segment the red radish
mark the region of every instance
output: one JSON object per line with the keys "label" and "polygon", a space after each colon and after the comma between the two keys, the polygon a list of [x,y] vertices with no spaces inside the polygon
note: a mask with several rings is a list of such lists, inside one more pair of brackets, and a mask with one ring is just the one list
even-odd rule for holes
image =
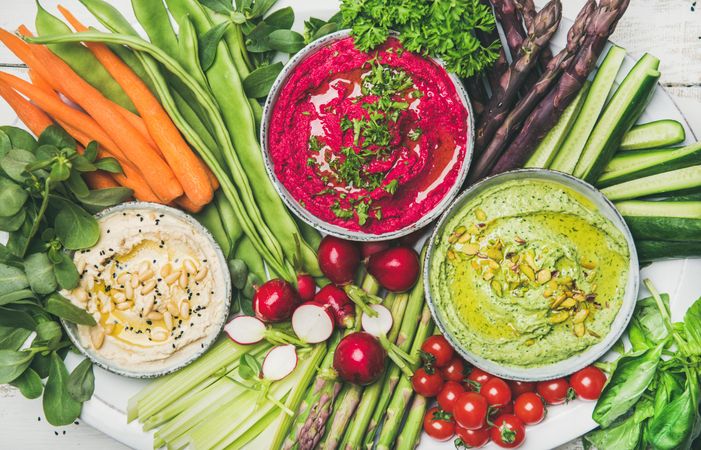
{"label": "red radish", "polygon": [[374,318],[366,314],[362,314],[361,322],[363,330],[376,337],[384,336],[391,330],[393,323],[393,319],[390,310],[383,306],[375,304],[368,306],[378,313]]}
{"label": "red radish", "polygon": [[344,337],[339,343],[335,351],[333,365],[340,378],[348,382],[360,385],[368,385],[378,380],[382,375],[385,369],[387,354],[385,350],[377,339],[368,333],[362,332],[355,332]]}
{"label": "red radish", "polygon": [[262,378],[271,381],[277,381],[284,378],[294,371],[297,365],[298,360],[295,346],[291,344],[287,344],[274,347],[268,351],[263,361],[261,370]]}
{"label": "red radish", "polygon": [[315,279],[311,275],[307,274],[297,274],[297,289],[299,296],[303,302],[311,301],[314,297],[317,288]]}
{"label": "red radish", "polygon": [[325,276],[335,284],[340,285],[351,283],[354,278],[361,261],[360,251],[356,243],[327,235],[322,240],[318,249],[318,258],[320,267]]}
{"label": "red radish", "polygon": [[329,284],[318,291],[314,297],[314,302],[323,305],[328,305],[331,309],[334,315],[336,323],[339,327],[349,328],[353,326],[355,319],[355,308],[353,303],[344,290],[332,284]]}
{"label": "red radish", "polygon": [[375,242],[365,242],[361,243],[361,251],[363,259],[365,260],[374,254],[389,248],[391,243],[390,241],[379,241]]}
{"label": "red radish", "polygon": [[248,345],[257,343],[264,339],[266,334],[266,327],[264,323],[256,317],[248,316],[239,316],[235,317],[225,325],[224,330],[231,339],[238,344],[244,345]]}
{"label": "red radish", "polygon": [[394,247],[375,254],[369,258],[367,265],[368,273],[375,277],[380,285],[391,292],[404,292],[411,288],[417,281],[419,274],[419,256],[413,249],[406,247]]}
{"label": "red radish", "polygon": [[266,322],[279,322],[287,320],[290,318],[294,310],[301,302],[299,296],[293,286],[285,280],[279,279],[273,279],[263,284],[257,289],[253,299],[253,306],[256,316],[260,319]]}
{"label": "red radish", "polygon": [[331,335],[334,329],[334,319],[332,314],[326,306],[313,303],[306,303],[299,306],[292,315],[291,324],[296,335],[304,342],[314,344],[326,341]]}

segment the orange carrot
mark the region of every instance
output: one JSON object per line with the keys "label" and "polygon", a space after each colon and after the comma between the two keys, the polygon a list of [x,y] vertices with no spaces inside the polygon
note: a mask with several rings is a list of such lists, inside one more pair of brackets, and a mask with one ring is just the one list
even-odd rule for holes
{"label": "orange carrot", "polygon": [[15,112],[22,122],[29,128],[31,132],[38,136],[49,126],[54,123],[49,116],[36,106],[20,95],[5,83],[0,82],[0,94]]}
{"label": "orange carrot", "polygon": [[[30,50],[35,59],[31,62],[35,64],[39,61],[46,68],[51,67],[51,76],[46,79],[51,83],[58,83],[59,91],[75,102],[89,114],[104,130],[114,141],[134,165],[140,168],[149,185],[156,194],[165,204],[183,195],[183,188],[170,167],[151,147],[146,140],[117,110],[112,102],[106,98],[96,89],[75,73],[66,63],[44,46],[38,45],[29,45]],[[28,34],[26,27],[21,27],[20,32]],[[43,76],[46,71],[37,70]],[[29,61],[24,61],[34,70]]]}
{"label": "orange carrot", "polygon": [[29,76],[32,83],[34,85],[38,88],[43,90],[48,93],[55,93],[53,86],[49,83],[35,70],[29,70]]}
{"label": "orange carrot", "polygon": [[[123,89],[132,101],[144,120],[149,131],[161,150],[167,162],[173,169],[184,189],[187,198],[197,205],[204,205],[210,202],[213,196],[213,189],[203,162],[194,154],[164,109],[145,83],[116,55],[105,44],[91,43],[85,44]],[[78,31],[88,31],[87,27],[82,24],[65,8],[58,6],[60,11],[71,25]]]}
{"label": "orange carrot", "polygon": [[90,188],[95,190],[111,188],[120,187],[119,183],[112,177],[110,173],[98,170],[99,171],[89,172],[83,174],[84,179]]}
{"label": "orange carrot", "polygon": [[183,196],[177,199],[176,199],[174,203],[181,208],[189,212],[194,214],[199,212],[203,209],[204,205],[200,205],[193,203],[187,196]]}

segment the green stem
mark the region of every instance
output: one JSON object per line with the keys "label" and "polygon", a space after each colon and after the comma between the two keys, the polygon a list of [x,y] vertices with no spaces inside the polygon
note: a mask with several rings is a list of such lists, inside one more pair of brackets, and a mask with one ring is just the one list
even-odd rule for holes
{"label": "green stem", "polygon": [[50,176],[46,178],[42,201],[41,205],[36,217],[33,222],[29,234],[28,234],[20,255],[19,256],[23,258],[28,250],[30,244],[32,240],[38,231],[40,225],[42,221],[48,205],[49,196],[50,192],[50,185],[52,181]]}
{"label": "green stem", "polygon": [[650,292],[654,299],[664,319],[664,323],[666,328],[677,344],[680,351],[685,355],[689,354],[686,342],[682,338],[674,329],[672,324],[671,317],[658,292],[652,283],[650,279],[645,279],[643,282],[646,287]]}

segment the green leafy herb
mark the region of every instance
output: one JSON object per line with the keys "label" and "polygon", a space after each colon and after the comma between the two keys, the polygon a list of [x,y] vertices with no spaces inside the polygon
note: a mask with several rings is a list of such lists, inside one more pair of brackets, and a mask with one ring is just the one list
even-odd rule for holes
{"label": "green leafy herb", "polygon": [[92,362],[86,358],[73,370],[68,378],[66,388],[70,396],[77,402],[83,402],[88,400],[93,396],[95,379],[94,375]]}
{"label": "green leafy herb", "polygon": [[263,66],[251,72],[243,81],[243,86],[247,96],[250,98],[263,98],[268,95],[273,84],[283,67],[281,61],[273,64]]}
{"label": "green leafy herb", "polygon": [[386,185],[385,185],[383,189],[387,192],[392,195],[396,192],[398,185],[398,181],[397,179],[393,179]]}
{"label": "green leafy herb", "polygon": [[28,367],[20,376],[11,382],[12,385],[18,388],[23,396],[28,399],[35,399],[41,396],[43,391],[43,385],[39,376],[36,371]]}
{"label": "green leafy herb", "polygon": [[338,200],[331,206],[332,213],[333,212],[336,216],[337,217],[343,219],[349,219],[353,217],[353,210],[351,209],[344,209],[340,204]]}
{"label": "green leafy herb", "polygon": [[253,379],[258,378],[261,371],[261,366],[255,358],[249,354],[244,354],[241,359],[238,371],[240,377],[245,380],[249,380]]}
{"label": "green leafy herb", "polygon": [[69,394],[68,387],[69,374],[63,361],[56,352],[52,352],[50,358],[50,364],[49,375],[46,384],[43,399],[43,408],[47,421],[54,426],[59,426],[71,424],[75,419],[79,417],[82,407],[81,402],[77,401]]}
{"label": "green leafy herb", "polygon": [[233,23],[229,21],[225,21],[214,26],[203,35],[199,39],[200,63],[203,71],[207,71],[212,65],[216,57],[217,48],[227,29]]}

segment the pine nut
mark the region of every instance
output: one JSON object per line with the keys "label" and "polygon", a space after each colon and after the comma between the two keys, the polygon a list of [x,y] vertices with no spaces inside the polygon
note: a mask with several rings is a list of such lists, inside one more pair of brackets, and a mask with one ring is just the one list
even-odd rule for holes
{"label": "pine nut", "polygon": [[100,310],[101,313],[104,314],[108,314],[112,309],[112,304],[109,300],[103,304]]}
{"label": "pine nut", "polygon": [[184,319],[188,319],[190,315],[190,310],[189,312],[190,305],[188,301],[183,301],[180,306],[180,316]]}
{"label": "pine nut", "polygon": [[113,298],[114,302],[118,304],[123,302],[126,301],[126,297],[124,293],[118,292],[113,295]]}
{"label": "pine nut", "polygon": [[200,282],[206,277],[208,273],[208,269],[207,266],[203,266],[197,273],[194,278],[195,282]]}
{"label": "pine nut", "polygon": [[140,279],[144,273],[150,270],[151,266],[150,262],[146,260],[144,260],[139,266],[138,272]]}
{"label": "pine nut", "polygon": [[165,329],[164,331],[162,328],[153,328],[151,332],[151,336],[152,340],[157,341],[163,341],[167,339],[168,334]]}
{"label": "pine nut", "polygon": [[89,275],[88,275],[86,279],[86,289],[89,291],[93,291],[95,286],[95,280],[93,276]]}
{"label": "pine nut", "polygon": [[179,316],[179,310],[177,306],[172,302],[169,302],[167,305],[167,311],[172,315],[170,316],[175,317]]}
{"label": "pine nut", "polygon": [[177,281],[180,277],[181,274],[180,271],[175,271],[166,276],[165,279],[167,285],[171,285]]}
{"label": "pine nut", "polygon": [[151,270],[147,270],[146,272],[142,273],[139,277],[140,282],[144,282],[150,279],[154,276],[154,272]]}
{"label": "pine nut", "polygon": [[104,342],[105,335],[103,331],[99,328],[95,328],[91,331],[90,335],[92,344],[95,349],[98,350],[101,348]]}
{"label": "pine nut", "polygon": [[192,260],[188,259],[186,259],[183,264],[188,274],[192,274],[198,271]]}
{"label": "pine nut", "polygon": [[110,335],[113,333],[115,324],[113,323],[106,323],[104,327],[104,331],[106,335]]}
{"label": "pine nut", "polygon": [[163,314],[162,314],[158,312],[150,312],[146,317],[151,320],[160,320],[163,318]]}
{"label": "pine nut", "polygon": [[180,276],[179,279],[179,286],[184,289],[185,288],[187,287],[188,277],[187,272],[183,271]]}
{"label": "pine nut", "polygon": [[125,295],[126,299],[131,300],[133,299],[134,295],[134,289],[131,284],[127,284],[125,288]]}
{"label": "pine nut", "polygon": [[123,311],[129,309],[131,306],[130,302],[126,302],[126,301],[116,305],[116,308],[121,311]]}
{"label": "pine nut", "polygon": [[170,330],[173,328],[173,317],[171,313],[166,311],[163,315],[164,322],[167,329]]}
{"label": "pine nut", "polygon": [[152,310],[154,305],[155,299],[153,296],[148,296],[146,299],[145,304],[143,308],[142,314],[147,317]]}
{"label": "pine nut", "polygon": [[139,281],[138,276],[132,276],[130,280],[130,286],[134,289],[139,286]]}
{"label": "pine nut", "polygon": [[82,259],[80,259],[80,260],[76,262],[76,268],[79,274],[82,275],[85,269],[87,264],[86,260]]}
{"label": "pine nut", "polygon": [[172,265],[169,263],[167,263],[161,268],[160,273],[161,277],[164,278],[165,278],[172,273]]}
{"label": "pine nut", "polygon": [[129,274],[126,272],[124,272],[117,277],[116,281],[118,285],[126,285],[130,283]]}
{"label": "pine nut", "polygon": [[154,280],[150,280],[142,286],[141,291],[141,295],[146,295],[153,291],[155,289],[156,285],[156,281]]}

